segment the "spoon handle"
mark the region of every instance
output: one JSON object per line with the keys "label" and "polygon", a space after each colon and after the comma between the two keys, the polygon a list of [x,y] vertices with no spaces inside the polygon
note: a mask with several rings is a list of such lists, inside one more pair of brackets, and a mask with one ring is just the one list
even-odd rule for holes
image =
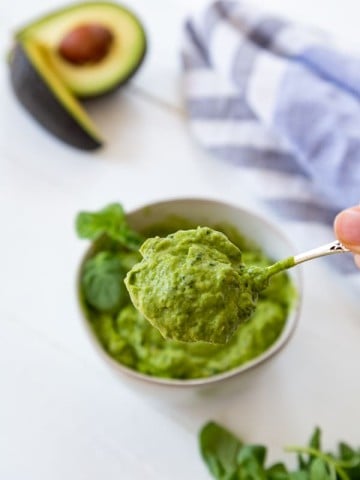
{"label": "spoon handle", "polygon": [[297,265],[303,262],[314,259],[320,257],[337,253],[344,253],[350,251],[342,245],[338,240],[336,240],[328,244],[324,245],[285,259],[278,262],[266,268],[266,277],[269,277],[277,273]]}
{"label": "spoon handle", "polygon": [[350,251],[342,245],[340,241],[336,240],[330,243],[310,250],[299,254],[294,256],[294,265],[297,265],[303,262],[316,258],[337,253],[344,253]]}

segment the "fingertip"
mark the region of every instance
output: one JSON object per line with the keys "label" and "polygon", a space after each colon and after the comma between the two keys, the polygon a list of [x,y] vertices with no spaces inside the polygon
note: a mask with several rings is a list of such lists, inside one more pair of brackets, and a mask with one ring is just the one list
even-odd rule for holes
{"label": "fingertip", "polygon": [[358,255],[355,255],[354,259],[355,261],[355,263],[359,269],[360,267],[360,254],[356,254]]}
{"label": "fingertip", "polygon": [[347,247],[351,250],[355,252],[360,254],[360,206],[357,206],[344,210],[337,215],[334,221],[334,231],[337,238]]}

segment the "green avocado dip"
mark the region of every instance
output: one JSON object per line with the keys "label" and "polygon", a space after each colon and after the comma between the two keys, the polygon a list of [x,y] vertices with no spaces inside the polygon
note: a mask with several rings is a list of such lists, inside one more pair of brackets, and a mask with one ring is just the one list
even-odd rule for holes
{"label": "green avocado dip", "polygon": [[185,342],[195,342],[202,341],[221,344],[228,342],[240,324],[244,323],[254,312],[259,291],[264,288],[263,282],[256,275],[253,268],[247,269],[241,260],[241,251],[222,233],[207,227],[200,227],[196,229],[180,230],[164,238],[156,237],[147,239],[139,250],[143,259],[128,272],[125,283],[134,305],[166,339],[178,340]]}
{"label": "green avocado dip", "polygon": [[[134,236],[124,227],[125,217],[123,211],[112,206],[111,215],[108,208],[94,214],[78,215],[77,228],[79,236],[92,240],[92,246],[80,272],[79,293],[83,310],[95,334],[105,351],[114,359],[128,368],[152,376],[177,379],[192,379],[208,377],[237,367],[260,355],[275,342],[283,330],[287,317],[296,297],[295,289],[287,273],[279,273],[270,279],[268,286],[255,294],[256,308],[252,305],[251,294],[248,300],[250,318],[244,323],[239,322],[239,307],[231,302],[231,322],[211,307],[219,314],[211,334],[217,335],[215,326],[225,325],[225,331],[235,330],[227,344],[215,344],[199,341],[192,343],[167,339],[135,308],[125,287],[124,280],[129,271],[143,259],[139,249],[144,239],[157,236],[164,237],[171,234],[176,238],[176,230],[195,230],[202,236],[209,228],[201,229],[184,219],[173,217]],[[210,225],[218,233],[210,235],[217,246],[219,240],[221,247],[215,257],[208,252],[206,261],[224,263],[224,267],[216,264],[219,269],[219,289],[229,282],[229,299],[238,294],[238,289],[228,281],[246,266],[252,268],[269,266],[273,263],[260,249],[230,225]],[[191,335],[201,335],[202,327],[194,326]],[[224,233],[229,240],[229,245],[218,232]],[[227,334],[220,334],[218,338],[226,340]],[[93,222],[88,215],[96,215]],[[125,239],[131,237],[132,245]],[[184,292],[189,287],[183,283]],[[240,327],[236,329],[235,325],[240,323]],[[147,248],[152,244],[150,239]]]}

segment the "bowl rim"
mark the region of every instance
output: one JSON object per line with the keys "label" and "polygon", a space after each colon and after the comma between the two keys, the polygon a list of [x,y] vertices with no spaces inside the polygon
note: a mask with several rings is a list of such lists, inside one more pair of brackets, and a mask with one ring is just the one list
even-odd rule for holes
{"label": "bowl rim", "polygon": [[[81,258],[77,268],[76,282],[77,302],[83,326],[93,346],[108,365],[126,376],[148,384],[179,388],[202,387],[225,381],[261,365],[284,349],[295,332],[298,322],[302,305],[303,285],[302,265],[297,266],[296,272],[297,280],[297,293],[295,302],[288,316],[284,327],[278,339],[266,350],[258,356],[243,364],[226,371],[206,377],[191,379],[176,379],[153,376],[133,370],[117,361],[104,349],[92,328],[81,303],[80,289],[81,273],[84,262],[91,252],[91,244],[85,251]],[[249,208],[224,201],[210,198],[198,197],[176,197],[143,204],[126,212],[126,216],[135,215],[146,209],[173,203],[198,203],[219,205],[224,208],[234,209],[251,216],[281,237],[284,242],[292,249],[293,245],[287,236],[275,224]]]}

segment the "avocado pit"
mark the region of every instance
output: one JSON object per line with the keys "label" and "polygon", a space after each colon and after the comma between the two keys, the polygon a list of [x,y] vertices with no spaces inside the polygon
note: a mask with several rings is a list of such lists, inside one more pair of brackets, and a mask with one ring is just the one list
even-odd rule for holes
{"label": "avocado pit", "polygon": [[109,29],[102,25],[97,23],[91,23],[78,26],[65,35],[60,44],[58,50],[61,57],[68,62],[72,64],[81,66],[81,65],[98,63],[106,57],[114,41],[114,35]]}

